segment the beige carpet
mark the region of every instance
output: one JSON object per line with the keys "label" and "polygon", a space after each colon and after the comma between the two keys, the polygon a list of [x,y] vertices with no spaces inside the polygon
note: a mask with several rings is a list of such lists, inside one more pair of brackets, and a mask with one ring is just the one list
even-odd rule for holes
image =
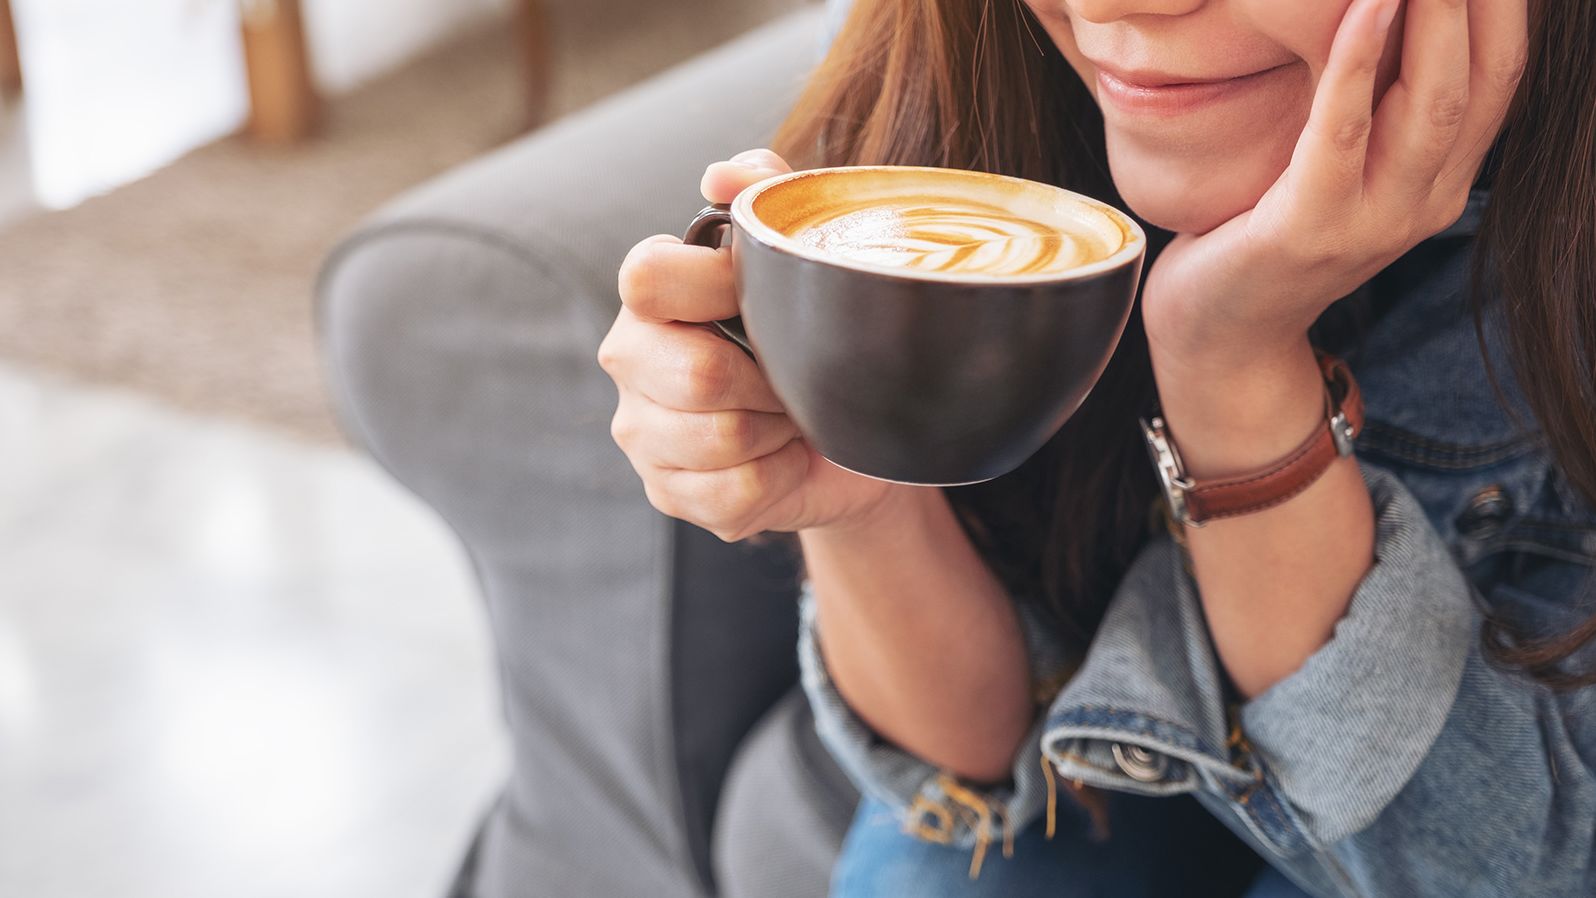
{"label": "beige carpet", "polygon": [[[339,439],[325,400],[311,317],[311,282],[326,251],[370,210],[404,189],[516,136],[522,127],[518,60],[503,31],[497,27],[460,41],[330,105],[322,135],[300,147],[273,150],[233,137],[202,148],[143,180],[69,210],[29,218],[0,230],[0,357],[90,382],[119,384],[155,394],[189,409],[253,420],[317,442]],[[556,8],[551,115],[566,113],[794,6],[794,0],[695,0],[691,17],[676,4],[575,0]]]}

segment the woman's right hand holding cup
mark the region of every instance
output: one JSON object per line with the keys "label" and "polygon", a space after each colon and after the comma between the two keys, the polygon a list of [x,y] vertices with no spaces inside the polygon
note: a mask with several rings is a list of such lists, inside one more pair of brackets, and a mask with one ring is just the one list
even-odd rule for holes
{"label": "woman's right hand holding cup", "polygon": [[[730,250],[688,245],[669,235],[647,238],[631,249],[618,274],[623,307],[599,349],[598,362],[617,384],[619,400],[610,431],[641,477],[650,503],[662,513],[696,524],[729,542],[767,531],[850,528],[871,522],[898,498],[922,489],[870,479],[826,462],[799,433],[756,364],[741,348],[703,323],[738,315]],[[743,188],[791,169],[770,150],[753,150],[708,167],[701,186],[707,201],[729,203]]]}

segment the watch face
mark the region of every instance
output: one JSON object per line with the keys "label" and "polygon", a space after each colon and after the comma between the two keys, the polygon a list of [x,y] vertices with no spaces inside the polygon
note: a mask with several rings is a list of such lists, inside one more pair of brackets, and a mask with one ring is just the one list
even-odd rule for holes
{"label": "watch face", "polygon": [[1185,507],[1184,496],[1178,482],[1183,475],[1178,456],[1168,438],[1162,417],[1154,417],[1150,423],[1146,418],[1141,420],[1147,446],[1152,463],[1158,475],[1159,483],[1170,511],[1175,520],[1184,523],[1185,519]]}

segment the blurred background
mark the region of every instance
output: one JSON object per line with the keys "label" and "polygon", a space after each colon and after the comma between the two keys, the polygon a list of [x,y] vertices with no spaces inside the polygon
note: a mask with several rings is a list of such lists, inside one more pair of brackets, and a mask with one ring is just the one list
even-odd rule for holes
{"label": "blurred background", "polygon": [[505,750],[484,624],[467,563],[440,522],[343,441],[329,411],[317,355],[311,299],[316,271],[337,240],[393,195],[799,5],[788,0],[131,0],[0,0],[0,453],[0,828],[0,896],[437,896],[446,886],[475,824],[504,776]]}

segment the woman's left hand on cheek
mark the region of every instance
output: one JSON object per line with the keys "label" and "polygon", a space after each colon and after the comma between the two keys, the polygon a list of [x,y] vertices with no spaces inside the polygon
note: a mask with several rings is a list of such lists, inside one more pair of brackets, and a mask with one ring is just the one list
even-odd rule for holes
{"label": "woman's left hand on cheek", "polygon": [[1523,68],[1527,44],[1527,0],[1409,0],[1399,77],[1372,111],[1376,73],[1399,0],[1354,0],[1338,29],[1304,129],[1287,169],[1254,207],[1204,235],[1179,234],[1149,270],[1141,304],[1155,364],[1187,372],[1228,370],[1302,344],[1303,334],[1326,307],[1351,292],[1420,241],[1446,228],[1461,216],[1474,178],[1496,135]]}

